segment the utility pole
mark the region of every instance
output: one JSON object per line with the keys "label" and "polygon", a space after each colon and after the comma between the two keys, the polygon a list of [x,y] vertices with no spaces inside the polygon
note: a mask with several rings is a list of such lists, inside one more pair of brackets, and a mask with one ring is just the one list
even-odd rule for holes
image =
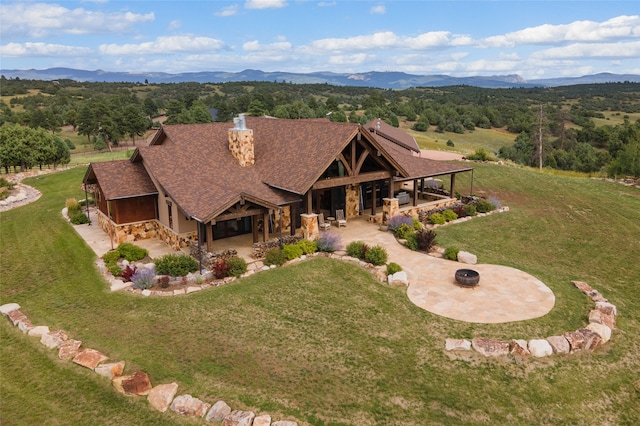
{"label": "utility pole", "polygon": [[543,106],[544,105],[540,104],[538,136],[538,151],[539,169],[542,170],[543,160],[543,152],[542,154],[543,146]]}

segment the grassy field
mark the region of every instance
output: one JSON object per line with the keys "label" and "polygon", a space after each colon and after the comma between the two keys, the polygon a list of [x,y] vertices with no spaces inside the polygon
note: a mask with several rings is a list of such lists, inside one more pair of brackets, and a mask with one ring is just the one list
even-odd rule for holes
{"label": "grassy field", "polygon": [[[382,285],[357,266],[321,258],[262,273],[219,288],[175,298],[144,298],[122,293],[111,293],[93,265],[94,255],[59,214],[67,197],[84,197],[78,186],[86,168],[78,168],[26,181],[44,192],[39,202],[0,214],[0,303],[17,302],[33,322],[63,329],[86,346],[103,351],[113,360],[126,360],[126,372],[144,370],[155,384],[177,381],[180,393],[188,393],[213,403],[220,397],[236,408],[270,413],[274,419],[295,419],[301,424],[417,424],[637,424],[640,419],[640,343],[640,304],[633,278],[640,274],[640,262],[636,262],[640,238],[640,191],[597,180],[561,177],[513,167],[477,164],[474,187],[500,199],[512,211],[438,229],[440,246],[455,245],[477,254],[480,262],[515,266],[543,280],[556,294],[556,307],[542,319],[507,324],[479,325],[450,320],[425,312],[409,302],[403,290]],[[143,399],[116,396],[107,380],[69,362],[58,360],[55,353],[3,321],[0,326],[0,424],[202,424],[172,413],[155,413]],[[572,330],[586,323],[590,302],[569,283],[573,279],[585,280],[619,307],[618,327],[610,344],[594,353],[536,359],[487,359],[476,355],[456,356],[444,351],[445,337],[535,338]],[[469,187],[460,176],[458,188]]]}
{"label": "grassy field", "polygon": [[[471,132],[467,131],[463,134],[452,133],[450,132],[439,133],[435,131],[435,126],[431,126],[428,132],[419,132],[411,130],[409,123],[404,122],[400,127],[415,138],[421,149],[426,149],[455,152],[463,154],[471,154],[478,148],[483,147],[489,153],[497,152],[502,146],[509,146],[513,144],[517,135],[512,134],[502,129],[485,129],[477,128]],[[454,143],[454,147],[450,147],[445,144],[450,140]]]}

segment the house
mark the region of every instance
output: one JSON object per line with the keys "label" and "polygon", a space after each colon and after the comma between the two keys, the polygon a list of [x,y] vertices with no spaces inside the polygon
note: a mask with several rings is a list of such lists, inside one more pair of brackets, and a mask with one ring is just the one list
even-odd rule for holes
{"label": "house", "polygon": [[[454,202],[453,198],[442,196],[432,202],[420,198],[428,187],[425,180],[449,175],[452,194],[457,173],[472,171],[470,167],[420,158],[418,145],[411,136],[379,120],[375,120],[365,125],[331,122],[327,120],[288,120],[265,117],[247,117],[239,115],[230,130],[230,123],[213,123],[163,126],[148,146],[138,147],[130,159],[90,164],[84,177],[85,190],[93,193],[97,202],[99,225],[112,236],[115,243],[158,237],[177,249],[196,241],[210,251],[214,250],[216,240],[252,232],[254,242],[268,239],[271,232],[295,234],[298,229],[306,238],[315,239],[318,235],[317,213],[333,216],[341,208],[348,218],[364,216],[373,221],[382,222],[402,210],[412,214]],[[401,210],[395,195],[400,191],[406,205]]]}

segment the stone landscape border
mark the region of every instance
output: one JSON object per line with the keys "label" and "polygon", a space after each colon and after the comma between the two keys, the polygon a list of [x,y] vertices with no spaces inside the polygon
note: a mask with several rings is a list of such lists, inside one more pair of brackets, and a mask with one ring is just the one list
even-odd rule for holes
{"label": "stone landscape border", "polygon": [[479,337],[470,340],[464,339],[445,339],[445,351],[469,351],[473,349],[477,352],[487,357],[496,357],[510,355],[523,357],[531,355],[539,358],[549,356],[553,354],[571,354],[581,351],[592,351],[608,342],[611,338],[617,314],[617,307],[611,303],[597,291],[584,282],[580,281],[572,281],[572,284],[589,297],[595,304],[595,308],[589,312],[589,324],[585,327],[574,331],[566,332],[561,335],[551,336],[544,339],[532,339],[528,341],[521,339],[503,340]]}
{"label": "stone landscape border", "polygon": [[179,386],[176,382],[152,386],[148,374],[138,371],[128,375],[122,375],[126,362],[103,363],[109,359],[106,355],[94,349],[88,348],[81,348],[82,342],[78,340],[70,339],[67,332],[63,330],[50,331],[49,327],[44,325],[34,326],[25,314],[20,311],[20,305],[16,303],[9,303],[0,306],[0,312],[7,317],[11,324],[30,336],[39,337],[41,343],[51,349],[57,349],[59,360],[69,360],[81,366],[88,368],[110,380],[117,392],[129,396],[146,396],[149,403],[154,409],[164,413],[169,409],[183,416],[200,417],[209,422],[222,422],[222,426],[298,426],[296,421],[282,420],[273,422],[269,414],[257,415],[253,411],[233,410],[223,400],[219,400],[213,405],[187,394],[176,396]]}

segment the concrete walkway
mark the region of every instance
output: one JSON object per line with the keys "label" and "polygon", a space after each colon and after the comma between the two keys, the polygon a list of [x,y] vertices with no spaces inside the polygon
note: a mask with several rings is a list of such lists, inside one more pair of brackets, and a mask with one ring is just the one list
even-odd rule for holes
{"label": "concrete walkway", "polygon": [[[380,245],[385,247],[389,255],[389,261],[399,263],[407,273],[410,284],[406,294],[414,304],[432,313],[456,320],[474,323],[499,323],[525,320],[543,316],[551,310],[555,303],[555,298],[551,290],[535,277],[513,268],[490,264],[467,265],[434,257],[407,249],[396,241],[391,232],[380,231],[378,226],[363,219],[351,219],[345,227],[333,227],[329,232],[340,234],[341,242],[344,247],[351,241],[362,241],[370,245]],[[74,225],[76,230],[98,256],[102,256],[112,248],[109,236],[98,227],[97,221],[90,225]],[[238,250],[239,255],[250,261],[251,234],[217,241],[215,250],[220,251],[229,248],[234,248]],[[480,273],[480,284],[472,288],[465,288],[456,284],[454,276],[456,270],[469,267]],[[146,248],[152,258],[175,252],[158,239],[135,241],[136,245]]]}

